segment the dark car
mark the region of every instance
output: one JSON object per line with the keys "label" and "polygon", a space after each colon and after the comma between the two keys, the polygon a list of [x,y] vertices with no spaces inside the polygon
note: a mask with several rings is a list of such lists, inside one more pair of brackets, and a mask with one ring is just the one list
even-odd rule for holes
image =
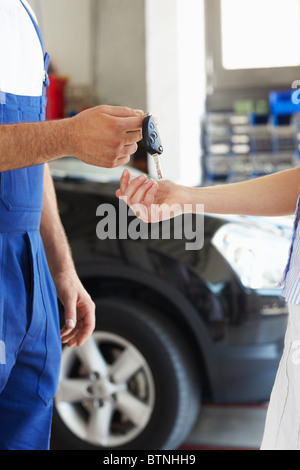
{"label": "dark car", "polygon": [[[203,248],[187,249],[191,237],[163,237],[163,224],[157,224],[155,236],[134,237],[124,236],[124,223],[119,218],[120,210],[128,207],[114,196],[119,184],[120,170],[99,170],[69,157],[51,165],[56,188],[60,212],[80,278],[96,303],[97,325],[92,337],[82,348],[63,348],[60,383],[55,402],[52,436],[56,449],[175,449],[183,443],[191,431],[203,402],[218,403],[257,403],[268,401],[282,351],[287,320],[287,307],[275,285],[279,281],[289,246],[290,220],[280,221],[202,216]],[[116,236],[105,236],[105,229],[111,222]],[[129,211],[126,225],[138,220]],[[116,219],[105,219],[110,208]]]}

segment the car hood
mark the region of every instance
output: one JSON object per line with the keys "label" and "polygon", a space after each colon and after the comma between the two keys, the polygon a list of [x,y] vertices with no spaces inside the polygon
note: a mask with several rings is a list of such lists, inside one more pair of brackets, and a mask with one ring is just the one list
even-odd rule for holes
{"label": "car hood", "polygon": [[106,183],[119,181],[122,174],[126,167],[130,170],[132,177],[137,177],[143,173],[138,170],[128,165],[116,168],[103,168],[87,164],[74,157],[66,157],[61,159],[53,161],[49,165],[52,175],[57,178],[68,179],[76,179],[89,181]]}

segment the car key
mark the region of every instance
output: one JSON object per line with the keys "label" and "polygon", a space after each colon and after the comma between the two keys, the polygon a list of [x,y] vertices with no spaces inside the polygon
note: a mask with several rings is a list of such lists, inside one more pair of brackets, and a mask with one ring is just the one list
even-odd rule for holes
{"label": "car key", "polygon": [[162,179],[163,177],[162,171],[161,167],[160,156],[163,152],[163,148],[157,127],[154,119],[151,113],[147,113],[145,117],[143,124],[143,139],[146,150],[149,154],[153,156],[155,162],[158,179]]}

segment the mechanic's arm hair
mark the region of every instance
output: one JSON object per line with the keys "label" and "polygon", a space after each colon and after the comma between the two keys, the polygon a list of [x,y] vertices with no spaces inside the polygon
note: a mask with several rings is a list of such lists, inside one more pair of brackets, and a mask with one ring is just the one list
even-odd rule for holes
{"label": "mechanic's arm hair", "polygon": [[196,212],[196,204],[204,204],[205,212],[213,214],[229,214],[259,216],[277,216],[290,215],[294,213],[299,195],[300,179],[300,167],[295,169],[279,172],[274,174],[243,182],[225,185],[199,188],[191,188],[185,187],[186,198],[185,202],[193,204],[193,212]]}
{"label": "mechanic's arm hair", "polygon": [[48,165],[45,165],[44,186],[44,195],[43,206],[40,229],[51,275],[55,278],[55,275],[69,269],[75,269],[70,247],[60,218],[55,190],[51,174]]}
{"label": "mechanic's arm hair", "polygon": [[0,125],[0,172],[46,163],[65,156],[74,156],[86,163],[109,168],[123,165],[129,161],[131,155],[137,151],[137,142],[141,140],[142,136],[143,111],[124,107],[101,105],[83,111],[71,118],[53,121]]}
{"label": "mechanic's arm hair", "polygon": [[60,157],[67,156],[68,152],[68,137],[67,128],[64,124],[64,121],[48,121],[50,122],[30,123],[0,125],[0,171],[6,171],[45,163]]}

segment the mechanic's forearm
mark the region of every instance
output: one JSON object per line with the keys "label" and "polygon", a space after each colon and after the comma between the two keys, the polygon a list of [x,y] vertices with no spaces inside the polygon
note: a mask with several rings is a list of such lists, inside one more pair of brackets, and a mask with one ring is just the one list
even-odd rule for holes
{"label": "mechanic's forearm", "polygon": [[64,156],[74,156],[86,163],[101,167],[110,168],[123,165],[129,161],[131,155],[137,151],[137,143],[142,137],[143,111],[135,110],[130,108],[101,105],[83,111],[71,118],[54,121],[0,125],[0,172],[45,163]]}
{"label": "mechanic's forearm", "polygon": [[186,188],[187,194],[187,202],[192,203],[194,213],[196,210],[196,204],[204,204],[204,208],[205,212],[215,214],[233,214],[259,216],[277,216],[290,215],[294,213],[299,195],[300,179],[300,169],[296,168],[267,176],[239,183],[218,186],[198,188]]}
{"label": "mechanic's forearm", "polygon": [[68,241],[60,217],[58,209],[56,195],[53,182],[48,165],[45,166],[44,187],[44,196],[40,230],[46,254],[49,267],[53,278],[60,273],[75,269]]}
{"label": "mechanic's forearm", "polygon": [[64,120],[50,121],[45,122],[4,125],[0,125],[0,172],[45,163],[54,159],[69,155],[70,146],[69,119]]}

